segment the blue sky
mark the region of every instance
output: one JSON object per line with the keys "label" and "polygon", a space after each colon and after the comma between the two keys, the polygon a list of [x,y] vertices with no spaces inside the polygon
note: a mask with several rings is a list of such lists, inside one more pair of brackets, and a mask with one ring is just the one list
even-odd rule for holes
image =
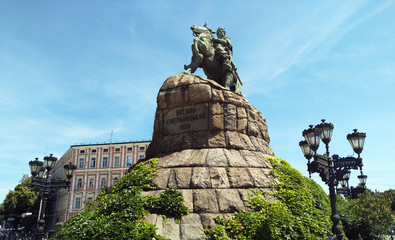
{"label": "blue sky", "polygon": [[[362,155],[364,162],[364,172],[368,177],[367,187],[381,191],[395,187],[395,108],[395,27],[395,1],[262,1],[258,0],[242,1],[156,1],[5,1],[0,2],[0,202],[25,174],[29,173],[28,162],[52,153],[60,158],[72,144],[109,142],[113,131],[113,141],[151,140],[157,92],[167,77],[181,73],[184,65],[190,63],[192,37],[190,26],[208,24],[213,30],[221,26],[227,28],[227,35],[233,40],[234,60],[243,83],[243,94],[267,119],[272,148],[278,157],[285,159],[307,177],[306,162],[297,143],[302,139],[301,132],[311,124],[318,124],[323,117],[335,125],[330,151],[344,157],[353,153],[345,136],[355,128],[368,134]],[[356,185],[358,172],[353,170],[350,184]],[[317,173],[312,178],[322,184]],[[199,69],[196,74],[205,76]]]}

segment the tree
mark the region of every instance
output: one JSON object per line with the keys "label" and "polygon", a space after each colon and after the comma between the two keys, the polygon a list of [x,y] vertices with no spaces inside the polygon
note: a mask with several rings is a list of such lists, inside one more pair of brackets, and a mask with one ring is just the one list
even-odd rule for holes
{"label": "tree", "polygon": [[22,213],[31,212],[37,216],[39,208],[39,192],[31,186],[31,177],[28,177],[28,175],[24,175],[22,179],[18,185],[13,189],[15,190],[10,190],[2,204],[0,206],[0,214],[5,216],[6,218],[10,217],[14,218],[13,226],[15,230],[20,222],[26,229],[30,229],[34,224],[37,220],[32,216],[24,218],[21,217]]}
{"label": "tree", "polygon": [[395,223],[394,218],[394,214],[391,210],[391,205],[394,197],[392,189],[383,193],[374,193],[368,190],[363,194],[359,194],[357,199],[345,199],[338,201],[339,205],[339,210],[346,235],[350,239],[359,239],[360,234],[364,240],[375,239],[379,236],[387,233],[391,225]]}

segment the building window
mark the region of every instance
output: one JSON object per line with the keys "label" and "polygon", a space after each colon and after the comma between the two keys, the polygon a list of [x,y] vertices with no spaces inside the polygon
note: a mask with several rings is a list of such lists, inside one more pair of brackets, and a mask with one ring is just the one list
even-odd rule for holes
{"label": "building window", "polygon": [[81,198],[80,197],[76,197],[75,199],[75,203],[74,208],[76,209],[80,209],[81,207]]}
{"label": "building window", "polygon": [[80,177],[77,181],[77,188],[81,188],[82,186],[82,180]]}
{"label": "building window", "polygon": [[127,151],[132,151],[133,149],[133,147],[127,147]]}
{"label": "building window", "polygon": [[91,158],[91,163],[90,168],[95,168],[96,166],[96,158],[94,157]]}
{"label": "building window", "polygon": [[115,156],[114,159],[114,167],[119,167],[120,165],[120,157],[119,156]]}
{"label": "building window", "polygon": [[120,152],[120,148],[115,148],[115,152]]}
{"label": "building window", "polygon": [[104,168],[108,167],[108,157],[103,157],[102,166],[102,168]]}
{"label": "building window", "polygon": [[103,152],[108,152],[108,149],[103,149]]}
{"label": "building window", "polygon": [[139,150],[141,151],[145,150],[145,147],[140,147]]}
{"label": "building window", "polygon": [[95,187],[94,186],[94,180],[95,179],[91,178],[89,180],[88,186],[91,188]]}
{"label": "building window", "polygon": [[91,151],[92,153],[96,153],[97,151],[97,149],[92,149]]}
{"label": "building window", "polygon": [[106,186],[106,179],[103,177],[100,182],[100,187],[103,188]]}
{"label": "building window", "polygon": [[113,178],[113,184],[117,182],[119,180],[118,177],[114,177],[116,178]]}
{"label": "building window", "polygon": [[126,165],[129,166],[133,165],[132,164],[132,156],[127,156],[127,161]]}
{"label": "building window", "polygon": [[85,168],[84,167],[84,158],[80,158],[79,161],[79,165],[77,166],[81,169]]}
{"label": "building window", "polygon": [[139,155],[139,160],[144,159],[146,157],[143,155]]}
{"label": "building window", "polygon": [[93,198],[92,197],[88,197],[87,200],[88,204],[89,203],[93,201]]}
{"label": "building window", "polygon": [[85,150],[80,150],[80,152],[79,150],[80,154],[84,154],[85,152]]}

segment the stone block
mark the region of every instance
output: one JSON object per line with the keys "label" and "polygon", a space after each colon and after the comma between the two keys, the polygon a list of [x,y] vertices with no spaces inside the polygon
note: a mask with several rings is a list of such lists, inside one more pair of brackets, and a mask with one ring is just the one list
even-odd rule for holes
{"label": "stone block", "polygon": [[244,119],[237,119],[237,131],[240,133],[246,134],[247,132],[247,130],[248,122],[246,118],[242,118]]}
{"label": "stone block", "polygon": [[250,188],[254,187],[254,184],[252,179],[251,178],[249,173],[246,168],[229,168],[227,169],[228,177],[232,188]]}
{"label": "stone block", "polygon": [[255,148],[250,139],[247,135],[241,133],[239,134],[242,144],[243,144],[245,149],[253,151],[255,150]]}
{"label": "stone block", "polygon": [[268,166],[261,156],[257,155],[255,152],[246,150],[240,150],[240,154],[243,156],[249,167],[262,167],[264,168]]}
{"label": "stone block", "polygon": [[185,188],[189,188],[191,180],[191,170],[193,169],[186,167],[188,168],[176,168],[171,170],[171,173],[169,178],[168,187],[178,188],[181,189]]}
{"label": "stone block", "polygon": [[158,215],[157,214],[153,214],[149,213],[145,219],[145,221],[149,222],[153,224],[156,224],[156,220]]}
{"label": "stone block", "polygon": [[260,152],[265,152],[265,149],[264,148],[256,138],[256,137],[253,136],[249,136],[250,139],[256,150]]}
{"label": "stone block", "polygon": [[248,168],[249,171],[254,181],[255,187],[262,188],[260,187],[267,188],[271,187],[273,186],[273,182],[267,177],[261,169],[262,168]]}
{"label": "stone block", "polygon": [[204,229],[208,229],[213,228],[216,224],[214,219],[218,216],[223,217],[219,214],[211,213],[204,213],[200,214],[201,219],[201,223],[202,223]]}
{"label": "stone block", "polygon": [[214,115],[222,115],[224,112],[222,105],[218,102],[213,102],[215,103],[210,103],[209,108],[209,114]]}
{"label": "stone block", "polygon": [[208,150],[208,154],[206,160],[206,165],[209,166],[225,167],[228,166],[228,160],[226,157],[222,148],[213,148]]}
{"label": "stone block", "polygon": [[159,169],[158,168],[157,173],[154,177],[151,183],[152,186],[157,188],[160,189],[165,189],[167,186],[170,173],[170,169]]}
{"label": "stone block", "polygon": [[176,152],[165,156],[159,159],[158,163],[158,167],[163,168],[168,168],[172,167],[185,166],[187,161],[190,157],[193,150],[189,149],[178,152]]}
{"label": "stone block", "polygon": [[233,131],[228,131],[225,133],[227,142],[227,147],[233,149],[243,149],[244,147],[244,146],[241,141],[240,137],[238,133]]}
{"label": "stone block", "polygon": [[259,128],[256,121],[252,121],[248,120],[247,133],[247,135],[252,136],[258,137],[260,133]]}
{"label": "stone block", "polygon": [[236,117],[235,115],[225,115],[224,118],[224,129],[230,131],[236,131],[237,128]]}
{"label": "stone block", "polygon": [[196,213],[218,213],[219,211],[216,195],[215,190],[213,189],[194,189],[193,192],[193,205],[194,209],[193,212]]}
{"label": "stone block", "polygon": [[216,131],[220,130],[220,131],[224,130],[224,119],[223,115],[210,115],[209,120],[209,130],[212,131]]}
{"label": "stone block", "polygon": [[167,92],[165,96],[166,98],[167,107],[170,108],[180,107],[186,105],[185,99],[186,100],[188,100],[188,91],[184,91],[179,87],[177,88],[172,89],[168,92]]}
{"label": "stone block", "polygon": [[199,103],[208,102],[211,100],[211,87],[207,84],[195,84],[189,86],[189,100],[191,104],[195,104]]}
{"label": "stone block", "polygon": [[209,167],[210,176],[211,180],[212,188],[218,189],[219,188],[230,188],[229,180],[228,178],[226,169],[224,168],[211,167],[210,169]]}
{"label": "stone block", "polygon": [[213,148],[222,148],[226,147],[226,145],[225,136],[223,131],[210,131],[208,134],[208,147]]}
{"label": "stone block", "polygon": [[167,135],[169,136],[165,136],[162,138],[163,140],[161,143],[160,141],[161,145],[159,147],[159,153],[162,152],[164,153],[169,152],[169,151],[172,147],[173,140],[173,136],[171,135]]}
{"label": "stone block", "polygon": [[218,189],[216,190],[219,208],[221,213],[232,213],[238,211],[244,210],[244,206],[243,202],[240,197],[239,192],[235,189]]}
{"label": "stone block", "polygon": [[242,200],[245,207],[247,208],[249,203],[248,204],[248,200],[253,193],[251,190],[243,189],[238,189],[239,194],[241,199]]}
{"label": "stone block", "polygon": [[164,109],[168,108],[168,107],[166,103],[166,92],[159,92],[157,96],[157,103],[158,109]]}
{"label": "stone block", "polygon": [[192,168],[191,187],[192,188],[211,188],[211,183],[209,171],[207,168],[203,167],[195,167],[193,168]]}
{"label": "stone block", "polygon": [[181,133],[183,134],[179,134],[173,135],[171,146],[169,149],[172,151],[170,152],[175,152],[184,149],[189,149],[192,147],[193,137],[191,134],[185,133]]}
{"label": "stone block", "polygon": [[212,98],[213,102],[224,102],[225,100],[223,95],[222,90],[217,90],[219,89],[212,88]]}
{"label": "stone block", "polygon": [[157,230],[158,235],[160,235],[168,239],[175,240],[179,240],[181,236],[180,231],[180,224],[177,224],[174,219],[175,218],[168,218],[167,217],[166,222],[162,227],[161,232],[160,234]]}
{"label": "stone block", "polygon": [[229,166],[234,167],[244,167],[248,166],[247,162],[244,159],[240,154],[239,151],[232,149],[227,149],[225,150],[224,151],[226,156],[229,162]]}
{"label": "stone block", "polygon": [[258,121],[259,117],[257,113],[255,113],[257,112],[251,109],[250,109],[247,111],[248,115],[248,120],[251,121]]}
{"label": "stone block", "polygon": [[242,96],[235,93],[231,91],[227,90],[222,92],[224,93],[223,94],[226,102],[231,103],[237,106],[244,106],[245,102],[242,98]]}
{"label": "stone block", "polygon": [[189,213],[192,213],[193,211],[193,191],[190,189],[183,189],[181,190],[180,190],[182,194],[184,200],[184,204],[188,209]]}
{"label": "stone block", "polygon": [[208,131],[198,131],[193,133],[193,140],[192,147],[195,148],[205,148],[207,147],[208,135]]}
{"label": "stone block", "polygon": [[198,166],[205,166],[206,164],[206,158],[208,153],[208,149],[200,149],[198,150],[192,150],[190,156],[191,157],[187,160],[186,165],[191,167]]}
{"label": "stone block", "polygon": [[190,214],[188,215],[183,217],[180,224],[180,239],[183,240],[200,240],[205,239],[205,235],[203,231],[203,226],[201,222],[200,217],[198,214]]}
{"label": "stone block", "polygon": [[239,119],[243,118],[247,118],[247,114],[245,108],[243,107],[237,107],[237,118]]}
{"label": "stone block", "polygon": [[227,116],[231,115],[236,116],[236,109],[237,109],[235,105],[231,104],[225,104],[224,107],[224,115]]}

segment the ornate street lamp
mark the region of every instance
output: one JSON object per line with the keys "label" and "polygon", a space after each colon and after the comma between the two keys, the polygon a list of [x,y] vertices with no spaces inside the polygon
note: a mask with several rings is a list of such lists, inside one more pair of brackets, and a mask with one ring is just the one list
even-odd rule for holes
{"label": "ornate street lamp", "polygon": [[66,174],[67,178],[70,180],[75,173],[75,172],[77,168],[77,166],[72,164],[70,161],[68,164],[64,166],[64,167]]}
{"label": "ornate street lamp", "polygon": [[[322,179],[329,187],[329,198],[330,196],[332,214],[331,219],[333,223],[332,232],[333,234],[332,239],[343,239],[342,229],[339,223],[340,219],[337,209],[335,185],[336,187],[339,181],[343,188],[343,191],[346,190],[348,196],[348,181],[350,177],[350,169],[356,169],[360,168],[361,173],[358,177],[362,186],[366,185],[366,180],[367,176],[362,174],[362,160],[359,155],[362,151],[366,134],[357,132],[354,128],[354,133],[346,135],[354,151],[358,154],[358,158],[349,157],[341,158],[337,155],[333,155],[331,159],[329,152],[329,143],[331,140],[334,127],[333,123],[326,123],[324,118],[322,122],[314,127],[310,124],[308,129],[304,130],[302,134],[306,141],[300,141],[299,144],[305,157],[308,161],[308,170],[310,178],[312,173],[319,173]],[[325,145],[326,151],[325,155],[316,154],[319,147],[320,138]],[[314,157],[313,163],[309,160]]]}
{"label": "ornate street lamp", "polygon": [[43,163],[44,162],[39,161],[38,158],[35,158],[35,160],[29,162],[29,166],[31,171],[32,176],[35,177],[39,172],[42,167]]}
{"label": "ornate street lamp", "polygon": [[359,175],[358,178],[361,186],[364,187],[366,185],[367,177],[366,175]]}
{"label": "ornate street lamp", "polygon": [[51,154],[48,156],[44,157],[44,161],[39,161],[37,157],[34,161],[30,161],[29,164],[32,176],[32,185],[39,190],[41,198],[41,208],[39,213],[39,217],[37,223],[37,230],[36,239],[45,239],[45,221],[44,217],[46,208],[46,204],[49,197],[52,191],[62,188],[69,188],[71,179],[74,174],[77,167],[70,163],[64,166],[65,171],[67,178],[67,180],[50,179],[50,171],[54,166],[57,160],[58,159]]}
{"label": "ornate street lamp", "polygon": [[48,170],[46,171],[50,171],[53,167],[55,163],[57,160],[57,159],[55,156],[54,158],[52,154],[49,155],[51,156],[48,156],[44,157],[44,168]]}
{"label": "ornate street lamp", "polygon": [[321,134],[318,129],[314,128],[313,129],[313,125],[309,125],[309,129],[304,130],[303,132],[303,136],[311,149],[314,153],[316,152],[319,146],[320,142],[320,134]]}
{"label": "ornate street lamp", "polygon": [[347,135],[347,139],[349,142],[354,152],[358,154],[358,158],[360,157],[360,153],[361,153],[363,149],[366,136],[366,134],[364,133],[357,132],[357,129],[352,130],[355,131],[352,133]]}

